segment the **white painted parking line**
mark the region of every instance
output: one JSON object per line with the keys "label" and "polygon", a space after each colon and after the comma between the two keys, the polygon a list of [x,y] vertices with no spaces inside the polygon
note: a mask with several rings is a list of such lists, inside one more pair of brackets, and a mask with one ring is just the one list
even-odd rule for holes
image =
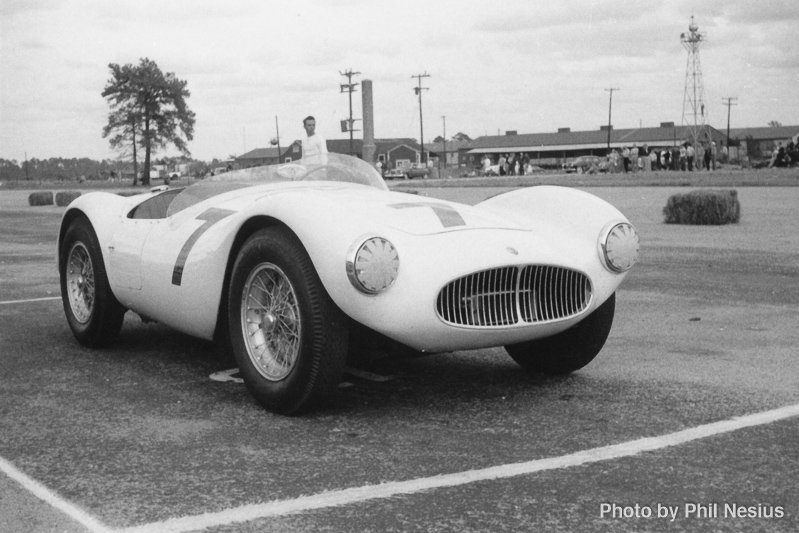
{"label": "white painted parking line", "polygon": [[25,303],[45,301],[56,300],[61,300],[61,296],[57,296],[55,297],[48,297],[29,299],[18,300],[4,301],[0,301],[0,305],[16,304]]}
{"label": "white painted parking line", "polygon": [[799,404],[704,425],[669,434],[586,450],[563,456],[436,476],[326,492],[294,499],[247,505],[214,513],[176,518],[124,529],[118,533],[177,533],[203,530],[207,528],[251,521],[258,519],[300,513],[312,510],[353,504],[370,500],[413,494],[440,488],[453,487],[481,481],[514,477],[549,470],[565,468],[627,457],[683,444],[705,438],[746,428],[767,424],[799,415]]}
{"label": "white painted parking line", "polygon": [[49,489],[40,483],[29,477],[17,469],[9,462],[0,457],[0,470],[10,478],[16,481],[35,496],[62,512],[76,522],[84,526],[92,533],[114,533],[112,529],[106,526],[83,510],[77,506],[65,500]]}

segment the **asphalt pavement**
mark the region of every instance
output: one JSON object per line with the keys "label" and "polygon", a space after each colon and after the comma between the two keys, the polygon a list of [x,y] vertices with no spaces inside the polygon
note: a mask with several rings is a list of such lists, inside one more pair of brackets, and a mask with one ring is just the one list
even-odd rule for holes
{"label": "asphalt pavement", "polygon": [[[120,338],[108,349],[92,351],[79,346],[70,335],[59,301],[52,232],[59,220],[57,208],[1,207],[0,248],[0,532],[214,531],[219,532],[369,531],[799,531],[799,373],[796,282],[799,263],[797,237],[788,234],[799,189],[739,190],[745,214],[740,226],[723,228],[665,227],[658,213],[670,190],[647,188],[595,190],[628,213],[644,238],[641,261],[617,295],[617,311],[610,339],[594,363],[568,377],[527,377],[500,348],[402,359],[377,352],[346,373],[334,403],[320,412],[294,419],[267,413],[254,402],[215,347],[128,314]],[[498,190],[420,189],[419,194],[474,203]]]}

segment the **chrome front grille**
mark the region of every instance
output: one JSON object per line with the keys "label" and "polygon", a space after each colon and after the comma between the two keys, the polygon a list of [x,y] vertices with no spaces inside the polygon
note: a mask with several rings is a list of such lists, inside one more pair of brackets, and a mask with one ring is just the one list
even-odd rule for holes
{"label": "chrome front grille", "polygon": [[437,311],[440,318],[445,322],[457,325],[483,327],[493,327],[508,326],[520,323],[535,323],[567,318],[585,310],[590,303],[592,291],[590,281],[583,273],[559,267],[540,265],[529,265],[522,267],[504,267],[477,272],[457,279],[446,285],[440,292],[437,299]]}

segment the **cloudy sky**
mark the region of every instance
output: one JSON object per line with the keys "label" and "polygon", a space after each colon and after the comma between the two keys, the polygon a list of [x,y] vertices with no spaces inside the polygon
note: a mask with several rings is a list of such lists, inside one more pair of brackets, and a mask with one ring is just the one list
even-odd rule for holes
{"label": "cloudy sky", "polygon": [[[110,108],[100,95],[110,76],[108,64],[137,64],[144,56],[188,83],[190,108],[196,113],[195,135],[188,148],[197,159],[223,158],[270,145],[277,116],[282,145],[302,137],[302,117],[316,115],[319,132],[328,138],[344,138],[338,122],[348,116],[348,97],[338,87],[347,80],[339,73],[351,69],[373,82],[376,137],[420,137],[419,110],[412,77],[425,71],[423,101],[425,141],[447,132],[448,137],[459,131],[475,137],[515,130],[521,133],[556,131],[560,127],[591,131],[608,122],[608,87],[621,89],[613,94],[613,125],[618,128],[645,127],[682,119],[687,53],[679,41],[693,16],[707,39],[700,52],[709,124],[725,130],[728,111],[721,98],[736,97],[731,126],[766,126],[772,119],[787,125],[799,124],[799,39],[795,36],[799,15],[798,0],[457,0],[291,0],[1,0],[0,5],[0,159],[66,157],[115,158],[101,132]],[[362,117],[359,91],[353,95],[354,117]]]}

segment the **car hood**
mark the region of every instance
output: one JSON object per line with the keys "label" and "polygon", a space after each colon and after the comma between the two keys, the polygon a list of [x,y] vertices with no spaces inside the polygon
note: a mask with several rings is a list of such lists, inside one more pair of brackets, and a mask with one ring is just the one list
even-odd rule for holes
{"label": "car hood", "polygon": [[518,223],[498,215],[472,206],[409,194],[360,188],[356,190],[346,187],[337,189],[319,190],[308,190],[306,199],[309,205],[319,202],[321,204],[330,203],[327,207],[320,205],[320,209],[336,209],[371,222],[376,222],[406,233],[417,235],[429,235],[447,232],[483,229],[496,229],[525,230]]}
{"label": "car hood", "polygon": [[354,184],[326,182],[286,183],[253,186],[249,184],[231,183],[189,188],[178,195],[169,208],[172,215],[200,202],[241,210],[247,205],[261,204],[267,212],[273,210],[267,205],[271,202],[292,206],[291,212],[312,216],[319,220],[330,220],[343,216],[361,219],[366,224],[381,224],[413,235],[428,235],[448,232],[481,229],[500,229],[525,230],[518,223],[493,212],[462,204],[410,194],[381,190]]}

